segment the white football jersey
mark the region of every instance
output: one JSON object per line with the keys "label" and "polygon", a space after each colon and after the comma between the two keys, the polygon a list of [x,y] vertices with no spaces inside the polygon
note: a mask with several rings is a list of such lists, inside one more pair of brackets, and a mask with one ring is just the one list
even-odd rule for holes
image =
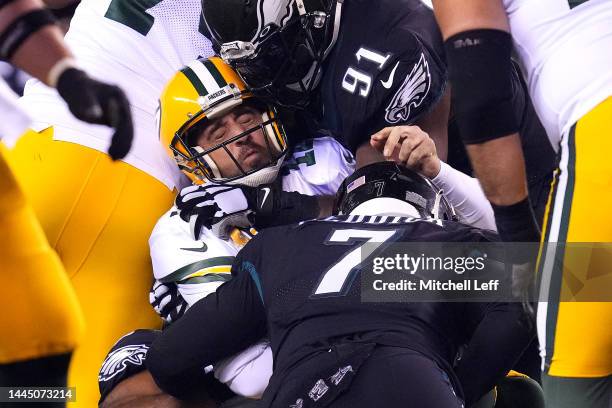
{"label": "white football jersey", "polygon": [[[192,239],[189,222],[182,221],[175,206],[160,218],[151,235],[149,241],[155,279],[168,283],[173,282],[178,284],[179,290],[189,305],[213,292],[225,281],[230,278],[231,263],[242,246],[231,240],[222,240],[214,235],[212,231],[204,228],[199,241]],[[335,193],[344,179],[354,171],[354,160],[350,152],[331,137],[322,137],[303,142],[295,147],[291,156],[286,158],[281,170],[283,191],[293,191],[308,195],[331,195]]]}
{"label": "white football jersey", "polygon": [[[170,188],[180,185],[181,175],[175,163],[168,157],[159,141],[155,117],[159,97],[164,86],[177,70],[199,57],[207,57],[213,55],[210,41],[200,32],[201,0],[167,0],[147,1],[121,0],[82,0],[71,22],[66,41],[75,55],[81,67],[94,77],[106,82],[118,84],[126,93],[131,103],[135,129],[135,137],[132,149],[124,160],[158,179]],[[22,103],[35,120],[34,129],[41,130],[51,125],[55,126],[54,139],[77,143],[105,152],[110,142],[111,129],[100,126],[86,124],[74,118],[56,92],[38,81],[33,80],[28,83]]]}
{"label": "white football jersey", "polygon": [[0,122],[0,140],[8,139],[10,140],[19,136],[27,129],[31,122],[30,118],[24,110],[20,108],[17,104],[18,97],[5,82],[1,77],[0,79],[0,111],[2,115],[2,119]]}
{"label": "white football jersey", "polygon": [[579,119],[612,94],[612,0],[590,0],[570,10],[569,0],[502,0],[508,17],[515,48],[519,56],[535,108],[546,129],[554,149],[558,149],[561,136]]}

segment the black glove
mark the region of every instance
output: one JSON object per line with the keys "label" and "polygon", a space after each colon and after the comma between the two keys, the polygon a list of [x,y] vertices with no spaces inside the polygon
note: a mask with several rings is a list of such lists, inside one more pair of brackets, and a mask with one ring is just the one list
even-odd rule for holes
{"label": "black glove", "polygon": [[198,186],[190,186],[182,190],[176,198],[176,205],[183,220],[190,223],[194,239],[199,239],[202,226],[211,229],[215,235],[223,239],[227,239],[232,228],[253,226],[257,228],[263,228],[278,225],[283,225],[317,217],[319,210],[318,202],[316,197],[304,195],[299,193],[282,191],[279,182],[255,187],[241,185],[215,184],[209,184]]}
{"label": "black glove", "polygon": [[188,307],[188,304],[178,291],[177,285],[173,283],[167,284],[155,280],[150,290],[149,297],[149,302],[159,316],[167,323],[171,323],[177,320],[184,314]]}
{"label": "black glove", "polygon": [[123,91],[119,87],[100,82],[89,77],[84,71],[74,68],[67,68],[59,77],[56,88],[61,97],[66,101],[71,112],[76,118],[89,123],[106,125],[114,128],[115,130],[108,152],[109,156],[114,160],[120,159],[126,156],[131,147],[133,138],[133,126],[129,103]]}

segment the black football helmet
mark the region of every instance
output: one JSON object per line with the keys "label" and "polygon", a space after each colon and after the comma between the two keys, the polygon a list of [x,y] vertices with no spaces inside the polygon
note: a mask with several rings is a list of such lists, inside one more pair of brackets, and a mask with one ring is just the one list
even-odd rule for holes
{"label": "black football helmet", "polygon": [[317,85],[321,75],[321,64],[332,48],[336,41],[338,33],[343,0],[202,0],[203,19],[213,43],[221,57],[235,69],[254,94],[278,105],[293,108],[304,108],[308,103],[312,91]]}
{"label": "black football helmet", "polygon": [[441,190],[436,187],[430,180],[411,170],[392,161],[384,161],[375,163],[362,167],[345,179],[339,188],[336,198],[334,214],[347,215],[362,203],[377,198],[391,198],[407,202],[417,210],[421,218],[431,218],[456,221],[457,219],[454,209]]}

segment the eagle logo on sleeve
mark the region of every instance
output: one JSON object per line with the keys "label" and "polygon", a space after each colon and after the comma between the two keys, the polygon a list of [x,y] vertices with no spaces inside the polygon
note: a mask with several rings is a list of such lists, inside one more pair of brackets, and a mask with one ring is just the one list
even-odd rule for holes
{"label": "eagle logo on sleeve", "polygon": [[108,381],[126,369],[129,364],[139,366],[143,364],[149,347],[143,343],[139,345],[128,345],[117,349],[111,352],[104,361],[99,373],[98,381]]}
{"label": "eagle logo on sleeve", "polygon": [[420,106],[427,96],[430,89],[431,79],[428,62],[422,52],[420,58],[402,84],[387,107],[386,112],[385,119],[388,123],[395,124],[399,122],[408,122],[411,117],[411,111]]}

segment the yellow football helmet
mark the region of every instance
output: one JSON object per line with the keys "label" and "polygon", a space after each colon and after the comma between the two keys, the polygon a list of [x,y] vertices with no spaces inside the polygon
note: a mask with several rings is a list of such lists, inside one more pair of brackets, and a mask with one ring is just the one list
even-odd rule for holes
{"label": "yellow football helmet", "polygon": [[[287,150],[287,138],[275,107],[257,100],[232,68],[216,56],[206,59],[198,59],[177,72],[167,84],[160,97],[158,116],[159,137],[171,158],[175,160],[181,170],[196,184],[201,184],[207,181],[244,184],[254,186],[272,182],[276,177]],[[240,105],[246,103],[256,106],[262,115],[262,123],[211,147],[205,149],[197,144],[198,135],[211,120],[222,117]],[[251,134],[259,131],[263,133],[267,150],[269,161],[252,169],[244,169],[237,157],[233,156],[228,147],[232,143],[238,143]],[[212,157],[216,154],[227,154],[237,169],[232,176],[222,175],[218,165]]]}

